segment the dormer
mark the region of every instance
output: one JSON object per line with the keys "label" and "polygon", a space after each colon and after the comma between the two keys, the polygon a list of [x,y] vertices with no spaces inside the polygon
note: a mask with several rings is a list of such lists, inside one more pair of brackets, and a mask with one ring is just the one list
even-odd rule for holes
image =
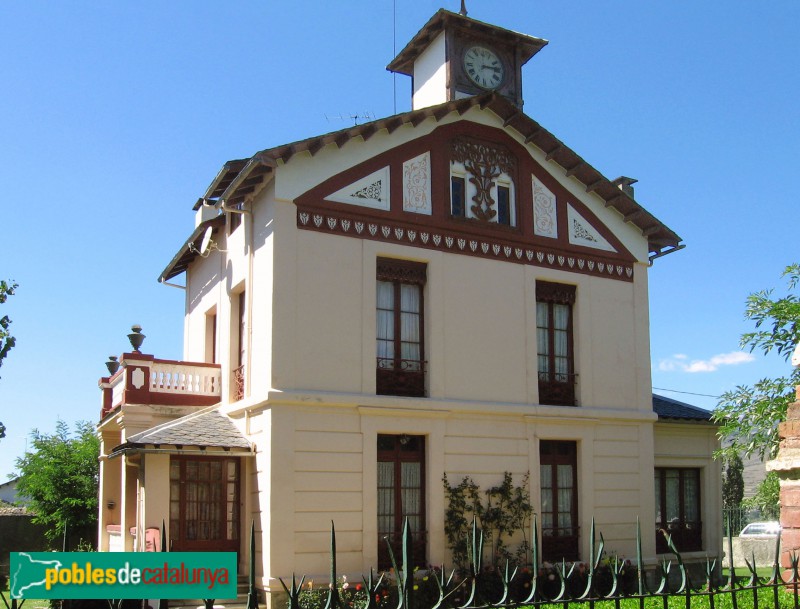
{"label": "dormer", "polygon": [[467,17],[465,11],[460,14],[440,9],[423,27],[387,67],[389,71],[412,76],[412,109],[418,109],[490,91],[496,91],[523,109],[521,67],[549,42],[548,41],[508,30]]}

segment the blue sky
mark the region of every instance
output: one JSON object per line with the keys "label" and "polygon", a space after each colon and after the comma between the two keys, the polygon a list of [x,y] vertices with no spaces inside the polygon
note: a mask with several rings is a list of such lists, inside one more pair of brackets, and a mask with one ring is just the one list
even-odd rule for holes
{"label": "blue sky", "polygon": [[[141,323],[147,336],[143,350],[163,358],[181,358],[183,293],[155,280],[193,228],[192,206],[225,161],[249,156],[258,150],[348,126],[350,114],[392,115],[410,108],[410,78],[388,74],[384,67],[438,8],[460,9],[456,0],[399,0],[176,2],[31,2],[0,3],[0,174],[7,189],[0,252],[0,277],[17,280],[21,288],[0,310],[11,317],[18,344],[0,368],[0,419],[9,429],[0,444],[0,481],[11,473],[33,427],[51,433],[56,421],[97,420],[101,399],[96,384],[108,355],[125,351],[130,324]],[[685,239],[686,249],[657,260],[650,274],[653,386],[714,396],[737,385],[788,371],[781,359],[738,355],[745,297],[754,290],[783,285],[779,275],[787,264],[798,261],[796,183],[800,144],[800,87],[795,64],[800,54],[800,4],[796,0],[687,2],[591,1],[468,0],[469,16],[549,40],[550,44],[523,68],[525,111],[611,179],[623,174],[637,178],[636,200]],[[668,396],[711,409],[716,399],[661,391]]]}

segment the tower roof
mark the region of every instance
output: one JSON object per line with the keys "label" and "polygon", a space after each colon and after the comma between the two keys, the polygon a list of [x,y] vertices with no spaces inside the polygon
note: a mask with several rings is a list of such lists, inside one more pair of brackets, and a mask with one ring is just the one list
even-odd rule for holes
{"label": "tower roof", "polygon": [[496,41],[515,46],[520,52],[520,66],[525,64],[530,58],[548,44],[547,40],[523,34],[470,18],[460,14],[440,9],[419,31],[386,68],[387,70],[407,75],[412,75],[414,61],[424,49],[428,47],[438,34],[450,27],[491,36]]}

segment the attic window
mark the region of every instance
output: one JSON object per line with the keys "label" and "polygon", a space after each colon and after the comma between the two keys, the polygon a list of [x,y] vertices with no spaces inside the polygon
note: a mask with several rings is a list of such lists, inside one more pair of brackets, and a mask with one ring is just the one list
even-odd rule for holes
{"label": "attic window", "polygon": [[507,149],[502,146],[474,141],[463,138],[458,138],[451,142],[451,216],[510,226],[516,226],[516,211],[514,181],[513,177],[516,169],[516,159]]}

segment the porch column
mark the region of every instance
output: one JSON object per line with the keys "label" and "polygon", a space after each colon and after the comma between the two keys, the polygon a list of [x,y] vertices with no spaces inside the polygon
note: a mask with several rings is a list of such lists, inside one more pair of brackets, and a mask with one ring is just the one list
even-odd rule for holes
{"label": "porch column", "polygon": [[119,444],[119,433],[107,433],[103,432],[101,436],[99,464],[99,495],[98,518],[98,551],[110,551],[108,526],[120,525],[120,507],[121,503],[120,484],[122,475],[120,458],[109,460],[108,453],[111,449]]}
{"label": "porch column", "polygon": [[[143,465],[140,477],[140,486],[142,513],[139,520],[143,526],[146,544],[147,536],[147,529],[156,529],[160,538],[162,521],[166,524],[167,540],[169,540],[170,514],[170,456],[166,454],[145,454],[143,458]],[[160,543],[154,550],[160,551]],[[149,549],[145,546],[139,546],[145,550]]]}
{"label": "porch column", "polygon": [[134,537],[131,533],[131,528],[135,528],[137,523],[137,490],[138,464],[133,463],[127,454],[121,457],[122,479],[121,484],[120,517],[121,533],[123,542],[122,547],[123,551],[135,551],[135,541]]}

